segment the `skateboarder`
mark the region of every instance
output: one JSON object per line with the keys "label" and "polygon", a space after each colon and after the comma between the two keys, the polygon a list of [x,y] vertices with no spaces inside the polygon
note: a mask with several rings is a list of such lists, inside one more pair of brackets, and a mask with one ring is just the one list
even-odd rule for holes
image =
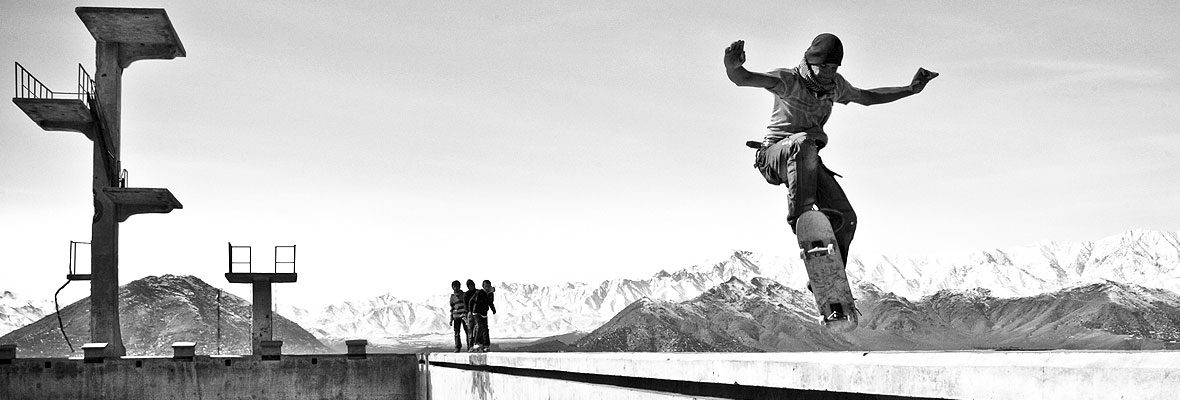
{"label": "skateboarder", "polygon": [[871,105],[891,102],[921,92],[927,83],[939,74],[919,68],[909,86],[862,89],[853,86],[836,72],[843,58],[842,42],[834,34],[826,33],[817,36],[806,50],[799,65],[792,68],[776,69],[766,73],[751,72],[743,67],[745,61],[744,40],[734,41],[725,51],[723,60],[728,77],[735,85],[765,88],[775,97],[768,131],[762,142],[747,142],[750,147],[756,148],[755,166],[771,185],[786,184],[788,189],[788,222],[794,232],[799,215],[814,207],[836,211],[840,217],[833,221],[838,246],[845,266],[856,227],[857,217],[842,189],[835,179],[839,175],[824,166],[817,152],[828,144],[828,137],[823,128],[830,115],[833,103]]}

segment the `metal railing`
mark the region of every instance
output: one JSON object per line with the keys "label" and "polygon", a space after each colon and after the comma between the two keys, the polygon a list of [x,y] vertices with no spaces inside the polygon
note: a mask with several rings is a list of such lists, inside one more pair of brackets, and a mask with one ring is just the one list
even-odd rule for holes
{"label": "metal railing", "polygon": [[88,103],[96,98],[94,87],[94,80],[81,64],[78,65],[76,92],[57,92],[50,89],[19,63],[15,62],[15,98],[28,98],[51,99],[73,97]]}
{"label": "metal railing", "polygon": [[70,241],[70,251],[68,271],[68,275],[74,275],[78,274],[77,265],[78,245],[90,245],[90,242]]}
{"label": "metal railing", "polygon": [[[295,265],[296,245],[290,245],[288,246],[275,246],[275,272],[279,274],[279,264],[290,265],[290,273],[295,273]],[[279,261],[279,248],[291,248],[291,257],[290,261]]]}
{"label": "metal railing", "polygon": [[[269,272],[261,271],[258,273],[295,273],[296,249],[296,245],[286,245],[284,246],[275,246],[274,270]],[[229,260],[228,266],[229,268],[229,273],[244,273],[240,271],[235,271],[235,266],[247,265],[247,273],[254,273],[252,266],[252,246],[236,246],[228,242]],[[234,256],[234,251],[238,249],[246,249],[247,261],[235,261]],[[279,255],[280,249],[287,249],[290,248],[290,258],[288,262],[286,259],[281,260]],[[284,266],[283,271],[280,271],[280,265]],[[286,271],[288,265],[289,267],[289,272]]]}
{"label": "metal railing", "polygon": [[[234,264],[246,264],[248,268],[248,272],[252,273],[252,250],[251,246],[234,246],[231,242],[227,242],[229,246],[229,273],[234,273]],[[234,249],[246,249],[248,258],[247,261],[234,261],[233,255]]]}

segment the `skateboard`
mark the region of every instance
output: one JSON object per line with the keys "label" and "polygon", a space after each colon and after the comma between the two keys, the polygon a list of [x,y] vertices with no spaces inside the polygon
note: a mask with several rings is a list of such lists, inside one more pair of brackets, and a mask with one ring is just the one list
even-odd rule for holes
{"label": "skateboard", "polygon": [[858,323],[854,302],[839,247],[836,243],[833,229],[827,216],[819,211],[811,210],[803,213],[796,222],[796,233],[800,250],[800,255],[804,262],[808,274],[809,286],[816,300],[822,323],[830,329],[839,332],[849,332],[855,329]]}

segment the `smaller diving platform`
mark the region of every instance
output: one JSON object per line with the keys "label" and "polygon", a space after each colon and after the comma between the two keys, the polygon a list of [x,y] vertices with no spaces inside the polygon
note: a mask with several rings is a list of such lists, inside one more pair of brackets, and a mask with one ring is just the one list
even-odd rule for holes
{"label": "smaller diving platform", "polygon": [[124,222],[132,215],[148,213],[169,213],[175,209],[181,209],[184,207],[167,188],[141,188],[109,187],[102,190],[115,204],[117,222]]}
{"label": "smaller diving platform", "polygon": [[[254,271],[252,265],[252,246],[235,246],[228,241],[228,272],[224,275],[229,283],[247,283],[252,285],[252,335],[251,340],[253,354],[263,356],[265,360],[274,360],[278,358],[282,342],[274,340],[274,319],[272,283],[295,283],[298,277],[295,268],[295,245],[283,246],[275,246],[274,268],[270,271]],[[245,261],[240,260],[244,254]],[[245,265],[245,271],[240,267]],[[280,270],[280,265],[285,266]]]}

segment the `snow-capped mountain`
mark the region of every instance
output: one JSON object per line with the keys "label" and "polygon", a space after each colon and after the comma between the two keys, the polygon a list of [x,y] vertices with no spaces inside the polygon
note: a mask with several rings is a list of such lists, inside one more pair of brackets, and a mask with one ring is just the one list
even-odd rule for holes
{"label": "snow-capped mountain", "polygon": [[811,294],[759,277],[748,283],[734,278],[693,299],[679,303],[642,299],[632,304],[602,326],[561,351],[663,352],[668,351],[731,351],[942,350],[990,348],[1011,349],[1111,349],[1128,350],[1164,348],[1164,342],[1180,340],[1180,295],[1164,290],[1114,282],[1096,283],[1029,297],[997,298],[984,288],[966,291],[944,290],[914,302],[864,283],[854,290],[863,313],[859,329],[842,335],[821,327]]}
{"label": "snow-capped mountain", "polygon": [[[1112,281],[1180,292],[1180,236],[1175,232],[1136,230],[1096,241],[1076,243],[1046,242],[1017,248],[984,250],[942,257],[869,255],[853,257],[847,270],[854,285],[868,283],[884,292],[915,299],[944,290],[988,289],[991,295],[999,297],[1030,296],[1088,283]],[[657,301],[681,302],[693,298],[734,277],[747,282],[756,277],[769,278],[791,288],[803,289],[807,277],[801,261],[795,257],[778,257],[738,250],[721,259],[670,272],[660,271],[646,279],[612,279],[597,284],[575,283],[552,285],[501,283],[495,292],[499,314],[491,317],[494,337],[538,337],[581,330],[592,331],[641,298]],[[313,327],[318,337],[331,341],[359,337],[370,338],[449,333],[447,316],[448,294],[441,294],[420,302],[395,299],[388,295],[369,301],[339,303],[317,311],[295,310],[287,312],[303,325]]]}
{"label": "snow-capped mountain", "polygon": [[4,335],[11,331],[43,318],[47,312],[52,312],[53,306],[52,301],[26,299],[10,291],[4,291],[0,293],[0,335]]}
{"label": "snow-capped mountain", "polygon": [[873,283],[885,290],[914,299],[946,289],[964,290],[979,287],[986,288],[998,297],[1028,296],[1083,284],[1106,281],[1129,283],[1180,293],[1180,233],[1133,230],[1128,232],[1096,241],[1075,243],[1047,242],[1017,248],[985,250],[944,257],[905,257],[875,256],[853,259],[848,267],[850,279]]}

